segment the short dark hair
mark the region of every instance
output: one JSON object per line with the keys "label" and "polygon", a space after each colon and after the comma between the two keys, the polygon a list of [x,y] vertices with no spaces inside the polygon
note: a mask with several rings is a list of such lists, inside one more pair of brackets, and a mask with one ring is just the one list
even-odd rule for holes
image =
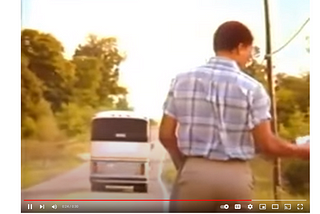
{"label": "short dark hair", "polygon": [[245,45],[252,45],[253,41],[253,36],[250,30],[243,24],[237,21],[228,21],[219,26],[215,33],[214,32],[213,44],[213,48],[215,52],[220,51],[230,51],[238,47],[239,44],[241,43]]}

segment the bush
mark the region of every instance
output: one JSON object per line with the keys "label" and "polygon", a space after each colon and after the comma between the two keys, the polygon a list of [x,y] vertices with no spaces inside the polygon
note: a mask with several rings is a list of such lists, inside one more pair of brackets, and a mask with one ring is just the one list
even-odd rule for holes
{"label": "bush", "polygon": [[21,146],[21,157],[22,165],[30,165],[32,162],[32,165],[40,165],[37,167],[48,167],[48,164],[55,161],[59,159],[64,156],[63,150],[64,152],[65,143],[55,142],[45,142],[33,141],[29,140],[27,141],[22,141]]}
{"label": "bush", "polygon": [[60,131],[56,121],[54,117],[52,116],[45,116],[47,117],[42,117],[38,119],[37,124],[37,130],[36,139],[38,139],[40,141],[59,141],[63,139],[64,137],[61,131]]}
{"label": "bush", "polygon": [[21,124],[21,132],[22,138],[33,138],[35,134],[37,131],[37,127],[36,123],[33,118],[32,118],[28,116],[24,116],[26,117],[22,117]]}
{"label": "bush", "polygon": [[67,135],[68,136],[72,137],[81,136],[86,136],[90,129],[91,118],[94,114],[94,110],[92,107],[88,106],[79,106],[76,104],[70,103],[72,104],[65,105],[63,106],[62,111],[57,114],[57,120],[59,121],[59,125],[60,129],[65,131]]}
{"label": "bush", "polygon": [[282,166],[283,168],[282,172],[283,180],[284,187],[292,194],[300,195],[309,194],[310,186],[310,166],[309,161],[295,160],[288,160],[283,162]]}

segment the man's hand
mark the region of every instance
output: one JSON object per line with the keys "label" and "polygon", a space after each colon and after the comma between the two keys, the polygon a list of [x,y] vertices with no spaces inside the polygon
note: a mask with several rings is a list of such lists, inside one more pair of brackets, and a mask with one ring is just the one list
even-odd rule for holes
{"label": "man's hand", "polygon": [[176,135],[176,131],[177,123],[176,119],[172,117],[165,114],[164,114],[160,124],[159,137],[160,141],[164,147],[168,152],[177,170],[181,168],[183,166],[185,159],[184,155],[181,152],[178,147]]}
{"label": "man's hand", "polygon": [[299,149],[303,150],[302,151],[300,157],[301,159],[308,160],[310,159],[310,145],[309,141],[306,143],[298,145]]}
{"label": "man's hand", "polygon": [[304,136],[296,138],[295,143],[299,145],[302,144],[309,143],[310,141],[310,136]]}
{"label": "man's hand", "polygon": [[170,156],[174,164],[175,168],[177,171],[180,170],[183,166],[186,158],[185,157],[179,150],[175,155],[172,151],[170,155]]}
{"label": "man's hand", "polygon": [[306,160],[308,160],[310,155],[310,148],[309,143],[300,144],[298,145],[282,139],[274,135],[271,130],[271,126],[270,121],[264,121],[257,125],[252,129],[252,133],[255,143],[261,151],[267,155],[268,155],[280,157],[285,157],[298,158]]}

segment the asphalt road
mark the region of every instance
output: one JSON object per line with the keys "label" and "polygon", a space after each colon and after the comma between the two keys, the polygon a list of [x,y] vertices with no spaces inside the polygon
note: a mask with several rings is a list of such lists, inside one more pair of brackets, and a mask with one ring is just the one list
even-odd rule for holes
{"label": "asphalt road", "polygon": [[[156,141],[155,146],[152,152],[149,187],[148,193],[134,193],[131,188],[108,189],[104,192],[91,192],[89,180],[89,163],[87,162],[77,168],[56,177],[50,180],[37,185],[25,190],[21,190],[21,211],[24,212],[167,212],[168,202],[158,201],[102,201],[96,202],[80,201],[23,201],[30,199],[42,200],[47,199],[57,200],[70,199],[76,200],[81,199],[97,199],[120,200],[163,199],[168,199],[168,195],[165,187],[161,180],[160,176],[162,168],[162,163],[165,153],[164,149],[156,139],[157,133],[154,129],[153,134],[153,140]],[[40,205],[44,205],[44,209],[40,209]],[[57,205],[56,210],[51,207]]]}

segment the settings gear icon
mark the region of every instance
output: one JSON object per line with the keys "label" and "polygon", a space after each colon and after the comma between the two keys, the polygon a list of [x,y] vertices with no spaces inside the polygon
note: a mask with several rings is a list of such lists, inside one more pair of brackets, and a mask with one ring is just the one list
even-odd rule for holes
{"label": "settings gear icon", "polygon": [[253,207],[252,203],[251,205],[250,203],[248,206],[248,210],[249,208],[251,210]]}

